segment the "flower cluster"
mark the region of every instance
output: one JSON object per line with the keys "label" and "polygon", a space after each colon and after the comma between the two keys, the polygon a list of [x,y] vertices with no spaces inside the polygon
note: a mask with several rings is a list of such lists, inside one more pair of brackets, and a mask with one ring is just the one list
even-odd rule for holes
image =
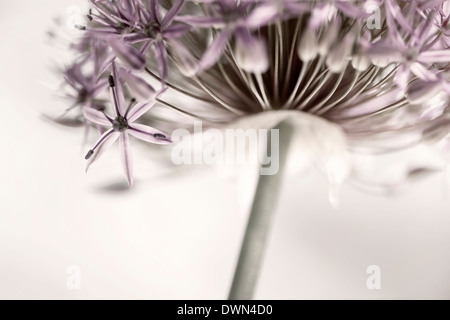
{"label": "flower cluster", "polygon": [[[132,182],[131,158],[128,134],[152,143],[170,143],[170,136],[147,125],[156,123],[160,129],[166,131],[189,126],[198,118],[211,127],[263,112],[281,110],[311,114],[341,126],[354,150],[367,149],[378,151],[392,150],[423,141],[438,142],[449,150],[450,38],[450,0],[239,0],[91,0],[91,9],[86,16],[85,25],[76,25],[81,37],[70,45],[76,56],[75,62],[64,71],[64,77],[71,90],[68,96],[73,102],[73,109],[79,110],[87,126],[97,128],[101,137],[86,157],[91,165],[105,149],[119,138],[124,166],[130,186]],[[150,116],[148,110],[155,104],[167,109],[159,115]],[[109,116],[104,95],[109,92],[114,116]]]}

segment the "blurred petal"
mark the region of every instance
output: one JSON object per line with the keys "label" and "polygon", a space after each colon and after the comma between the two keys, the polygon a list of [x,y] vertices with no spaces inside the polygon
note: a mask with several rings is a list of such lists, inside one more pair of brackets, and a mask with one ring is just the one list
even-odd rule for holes
{"label": "blurred petal", "polygon": [[267,46],[265,41],[261,38],[249,35],[242,37],[240,36],[236,37],[236,45],[235,49],[236,53],[236,61],[239,66],[244,70],[248,72],[256,73],[261,74],[267,71],[269,67],[269,60],[267,52]]}
{"label": "blurred petal", "polygon": [[409,86],[407,92],[407,98],[410,103],[415,104],[421,104],[433,98],[441,92],[441,84],[439,81],[431,82],[427,82],[419,79],[412,82]]}
{"label": "blurred petal", "polygon": [[133,47],[127,44],[120,40],[114,39],[110,39],[109,42],[115,54],[119,57],[122,62],[132,69],[140,70],[144,68],[145,64],[145,57],[140,51]]}
{"label": "blurred petal", "polygon": [[166,14],[161,24],[163,28],[168,26],[173,20],[175,16],[179,13],[183,6],[185,2],[185,0],[177,0]]}
{"label": "blurred petal", "polygon": [[323,25],[328,19],[330,15],[331,12],[332,14],[332,8],[331,3],[320,3],[315,6],[311,14],[311,16],[309,20],[309,27],[315,30],[319,27]]}
{"label": "blurred petal", "polygon": [[120,134],[119,143],[121,157],[121,161],[127,178],[128,184],[131,187],[133,183],[133,169],[132,156],[129,139],[128,133],[126,131]]}
{"label": "blurred petal", "polygon": [[181,73],[186,76],[190,77],[196,74],[198,67],[198,61],[193,55],[190,50],[187,49],[184,44],[174,39],[173,39],[168,42],[172,49],[173,55],[175,60],[179,67]]}
{"label": "blurred petal", "polygon": [[297,53],[300,59],[304,62],[308,62],[312,60],[317,56],[318,50],[318,34],[316,30],[312,28],[308,27],[301,37],[297,47]]}
{"label": "blurred petal", "polygon": [[191,29],[192,28],[188,25],[183,23],[176,23],[178,24],[173,24],[173,25],[163,30],[163,34],[164,38],[170,39],[177,38],[183,35]]}
{"label": "blurred petal", "polygon": [[394,81],[400,89],[405,90],[408,83],[409,82],[410,72],[409,68],[406,65],[402,64],[401,64],[398,69],[396,73]]}
{"label": "blurred petal", "polygon": [[218,60],[222,54],[227,43],[231,35],[232,31],[229,27],[220,32],[214,40],[209,46],[199,63],[198,73],[209,68],[215,64]]}
{"label": "blurred petal", "polygon": [[264,26],[273,21],[278,16],[278,12],[276,2],[270,3],[260,5],[253,10],[250,13],[245,20],[244,26],[251,29],[260,28],[258,27]]}
{"label": "blurred petal", "polygon": [[343,12],[346,16],[357,19],[363,18],[367,16],[368,16],[367,12],[363,9],[351,4],[350,2],[344,1],[335,1],[334,4],[336,8]]}
{"label": "blurred petal", "polygon": [[129,122],[133,122],[136,120],[148,111],[154,104],[154,102],[142,101],[141,101],[135,105],[130,111],[127,117],[128,121]]}
{"label": "blurred petal", "polygon": [[396,48],[383,42],[378,42],[368,49],[368,55],[372,60],[374,64],[381,65],[386,65],[392,62],[397,62],[401,60],[402,56],[401,52]]}
{"label": "blurred petal", "polygon": [[421,64],[416,62],[417,63],[412,63],[410,66],[410,70],[421,79],[427,81],[436,81],[437,79],[436,75]]}
{"label": "blurred petal", "polygon": [[[399,25],[406,30],[411,33],[413,32],[412,28],[410,24],[404,16],[399,6],[396,1],[392,0],[385,0],[386,8],[386,12],[387,16],[392,16]],[[390,28],[396,28],[395,24],[390,26]]]}
{"label": "blurred petal", "polygon": [[135,75],[128,70],[125,69],[121,69],[121,75],[124,80],[127,87],[134,97],[138,98],[138,100],[150,100],[154,98],[156,94],[155,90],[150,84],[140,77]]}
{"label": "blurred petal", "polygon": [[431,64],[436,63],[449,63],[450,61],[450,50],[438,50],[434,51],[426,51],[419,54],[418,61],[425,63]]}
{"label": "blurred petal", "polygon": [[159,73],[162,80],[164,82],[167,75],[168,62],[166,49],[163,41],[161,39],[160,41],[156,41],[154,44],[155,48],[154,47],[155,54],[155,58],[157,62],[158,66]]}
{"label": "blurred petal", "polygon": [[91,107],[86,107],[84,108],[83,109],[83,114],[85,118],[94,123],[97,124],[104,126],[110,126],[111,124],[107,117],[104,113],[97,110]]}

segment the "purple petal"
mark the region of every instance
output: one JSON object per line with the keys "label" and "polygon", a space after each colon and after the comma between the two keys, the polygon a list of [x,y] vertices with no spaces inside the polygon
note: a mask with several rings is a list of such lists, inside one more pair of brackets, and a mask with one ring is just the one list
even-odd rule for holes
{"label": "purple petal", "polygon": [[128,129],[128,133],[132,135],[141,140],[157,144],[169,144],[172,142],[168,136],[162,132],[149,126],[138,124],[133,123]]}
{"label": "purple petal", "polygon": [[114,132],[112,128],[106,132],[100,138],[97,142],[98,146],[95,151],[91,157],[88,161],[86,168],[86,172],[88,171],[89,167],[101,157],[118,138],[119,138],[120,134],[119,132]]}
{"label": "purple petal", "polygon": [[127,44],[120,40],[114,39],[110,39],[109,42],[114,52],[121,60],[125,64],[132,69],[140,70],[144,68],[145,64],[145,57],[140,51],[133,47]]}
{"label": "purple petal", "polygon": [[198,72],[202,71],[209,68],[214,65],[222,54],[231,34],[232,30],[227,28],[220,32],[214,40],[207,49],[199,63]]}
{"label": "purple petal", "polygon": [[124,40],[128,43],[137,43],[145,41],[147,41],[149,37],[146,35],[142,33],[132,33],[124,35]]}
{"label": "purple petal", "polygon": [[140,77],[135,75],[128,70],[122,68],[120,71],[122,77],[125,81],[125,83],[130,91],[134,96],[140,100],[150,100],[154,98],[156,94],[155,89],[147,82]]}
{"label": "purple petal", "polygon": [[185,2],[185,0],[177,0],[166,14],[161,24],[163,28],[168,26],[173,20],[175,16],[179,13],[183,6]]}
{"label": "purple petal", "polygon": [[358,6],[353,5],[346,1],[335,1],[334,4],[336,8],[343,12],[346,16],[357,19],[363,18],[368,16],[367,12],[361,8],[357,7]]}
{"label": "purple petal", "polygon": [[330,3],[322,3],[315,6],[311,14],[311,16],[309,20],[309,27],[313,29],[316,29],[321,26],[327,21],[329,16],[332,9],[332,7]]}
{"label": "purple petal", "polygon": [[418,61],[425,63],[431,64],[436,63],[446,63],[450,62],[450,50],[437,50],[433,51],[426,51],[419,54]]}
{"label": "purple petal", "polygon": [[120,134],[119,143],[121,157],[121,161],[127,178],[128,184],[131,187],[133,183],[133,167],[132,156],[129,139],[128,133],[126,131]]}
{"label": "purple petal", "polygon": [[441,83],[438,81],[432,82],[428,82],[420,80],[416,80],[410,84],[408,88],[406,97],[410,103],[415,104],[421,104],[435,97],[441,90]]}
{"label": "purple petal", "polygon": [[400,89],[405,90],[407,85],[409,81],[410,75],[410,71],[408,67],[406,65],[402,64],[401,64],[396,72],[394,81]]}
{"label": "purple petal", "polygon": [[417,63],[411,63],[410,68],[411,72],[413,72],[416,76],[425,81],[437,81],[437,78],[435,74],[420,63],[415,62]]}
{"label": "purple petal", "polygon": [[104,126],[110,126],[111,124],[107,117],[104,113],[97,110],[91,107],[86,107],[84,108],[83,109],[83,114],[85,118],[94,123],[97,124]]}
{"label": "purple petal", "polygon": [[310,4],[298,2],[292,2],[288,1],[284,4],[285,10],[289,15],[298,15],[302,13],[307,12],[310,10]]}
{"label": "purple petal", "polygon": [[[398,24],[403,28],[409,32],[412,33],[413,31],[411,26],[404,16],[399,6],[396,1],[392,0],[385,0],[386,8],[386,14],[389,18],[389,16],[393,17]],[[396,28],[395,24],[390,26],[390,28]]]}
{"label": "purple petal", "polygon": [[177,39],[173,39],[168,42],[172,49],[173,54],[176,62],[179,66],[179,69],[182,74],[186,76],[191,77],[195,75],[198,69],[198,61],[193,55],[190,50],[188,50],[182,42],[175,40]]}
{"label": "purple petal", "polygon": [[271,3],[263,4],[257,7],[249,14],[245,20],[244,25],[249,28],[252,29],[258,28],[266,25],[275,20],[278,16],[277,3]]}
{"label": "purple petal", "polygon": [[402,60],[402,53],[397,49],[390,45],[386,43],[378,42],[368,49],[368,54],[372,61],[376,65],[386,65],[392,62],[398,62]]}
{"label": "purple petal", "polygon": [[152,21],[159,22],[159,0],[149,0],[149,2],[150,16]]}
{"label": "purple petal", "polygon": [[144,114],[154,105],[154,102],[142,101],[141,101],[135,105],[130,111],[127,117],[128,121],[129,122],[133,122],[143,115]]}
{"label": "purple petal", "polygon": [[183,23],[176,23],[178,24],[173,24],[173,25],[167,28],[163,31],[163,34],[164,38],[171,39],[177,38],[183,35],[191,29],[192,28],[188,25]]}
{"label": "purple petal", "polygon": [[162,80],[164,82],[167,75],[168,62],[167,57],[167,52],[163,41],[161,39],[160,41],[156,41],[154,44],[155,58],[157,62],[158,66],[159,73]]}

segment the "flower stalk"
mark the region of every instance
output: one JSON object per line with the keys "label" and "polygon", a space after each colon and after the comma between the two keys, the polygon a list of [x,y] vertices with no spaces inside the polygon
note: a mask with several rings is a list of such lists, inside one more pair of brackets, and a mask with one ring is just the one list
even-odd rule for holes
{"label": "flower stalk", "polygon": [[[274,128],[279,130],[279,137],[281,142],[279,148],[279,169],[277,173],[273,175],[260,175],[255,192],[251,209],[234,276],[228,299],[231,300],[246,300],[253,299],[263,262],[272,223],[276,209],[281,189],[290,147],[294,129],[288,121],[284,121]],[[267,139],[267,150],[271,151],[271,139]]]}

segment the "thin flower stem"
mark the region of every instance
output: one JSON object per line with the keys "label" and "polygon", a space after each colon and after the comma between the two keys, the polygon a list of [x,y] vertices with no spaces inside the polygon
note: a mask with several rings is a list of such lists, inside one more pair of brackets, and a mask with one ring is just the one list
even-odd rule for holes
{"label": "thin flower stem", "polygon": [[220,71],[228,85],[230,86],[233,91],[234,92],[239,95],[239,97],[247,103],[247,104],[252,105],[254,102],[244,94],[238,86],[232,81],[227,73],[224,68],[222,62],[219,61],[218,64]]}
{"label": "thin flower stem", "polygon": [[360,76],[360,72],[358,71],[357,71],[352,82],[348,87],[346,91],[337,99],[328,104],[317,113],[319,115],[321,115],[332,109],[333,107],[347,97],[348,95],[353,89],[356,83]]}
{"label": "thin flower stem", "polygon": [[289,84],[289,80],[291,76],[292,70],[292,64],[294,60],[294,56],[295,50],[297,44],[297,40],[300,27],[302,20],[302,16],[298,19],[297,20],[296,25],[294,30],[294,34],[292,40],[291,46],[289,54],[288,63],[286,70],[287,73],[284,81],[282,95],[283,99],[286,95]]}
{"label": "thin flower stem", "polygon": [[161,104],[180,113],[185,115],[191,117],[202,120],[212,122],[219,123],[224,122],[226,121],[215,120],[207,118],[203,116],[199,116],[189,112],[185,110],[183,110],[165,101],[158,98],[157,97],[156,101]]}
{"label": "thin flower stem", "polygon": [[[213,102],[213,100],[198,96],[198,95],[193,94],[174,85],[169,83],[166,80],[165,84],[170,88],[180,93],[195,99],[206,102]],[[155,74],[147,67],[145,67],[145,71],[154,78],[159,81],[162,79]]]}
{"label": "thin flower stem", "polygon": [[296,96],[296,94],[305,75],[308,68],[308,63],[304,63],[306,64],[303,64],[301,70],[294,88],[289,98],[285,103],[282,108],[282,109],[286,109],[290,108]]}
{"label": "thin flower stem", "polygon": [[346,69],[344,69],[340,74],[334,86],[327,96],[320,102],[318,103],[312,108],[310,110],[311,113],[316,113],[321,109],[323,105],[329,101],[329,100],[335,93],[341,83],[343,78],[346,71]]}
{"label": "thin flower stem", "polygon": [[244,114],[243,112],[230,106],[229,104],[220,97],[202,81],[198,78],[197,77],[193,77],[194,79],[201,88],[207,93],[217,102],[223,107],[229,111],[233,112],[235,114],[240,115]]}
{"label": "thin flower stem", "polygon": [[301,100],[301,99],[305,93],[306,92],[316,76],[322,66],[323,63],[325,59],[322,55],[318,59],[317,64],[311,76],[309,76],[309,78],[306,84],[303,88],[299,95],[296,97],[292,104],[295,105],[297,105]]}
{"label": "thin flower stem", "polygon": [[265,109],[269,109],[271,104],[270,103],[267,94],[265,86],[263,80],[262,76],[260,73],[256,73],[255,76],[256,79],[264,101],[264,107]]}
{"label": "thin flower stem", "polygon": [[325,76],[324,78],[315,89],[311,92],[309,96],[305,98],[301,104],[296,108],[300,109],[303,109],[316,95],[323,87],[329,80],[332,75],[331,71],[330,73],[329,71]]}
{"label": "thin flower stem", "polygon": [[[229,295],[229,300],[248,300],[253,298],[262,264],[273,215],[276,209],[285,169],[285,165],[287,158],[294,127],[287,122],[283,122],[274,128],[279,130],[279,141],[283,141],[279,146],[279,169],[277,173],[273,175],[260,175],[257,185],[249,218],[238,261]],[[267,150],[273,150],[270,137],[267,144]]]}
{"label": "thin flower stem", "polygon": [[273,86],[273,91],[274,99],[277,103],[279,99],[279,88],[281,63],[282,37],[280,34],[279,29],[279,24],[277,24],[275,32],[275,60]]}

